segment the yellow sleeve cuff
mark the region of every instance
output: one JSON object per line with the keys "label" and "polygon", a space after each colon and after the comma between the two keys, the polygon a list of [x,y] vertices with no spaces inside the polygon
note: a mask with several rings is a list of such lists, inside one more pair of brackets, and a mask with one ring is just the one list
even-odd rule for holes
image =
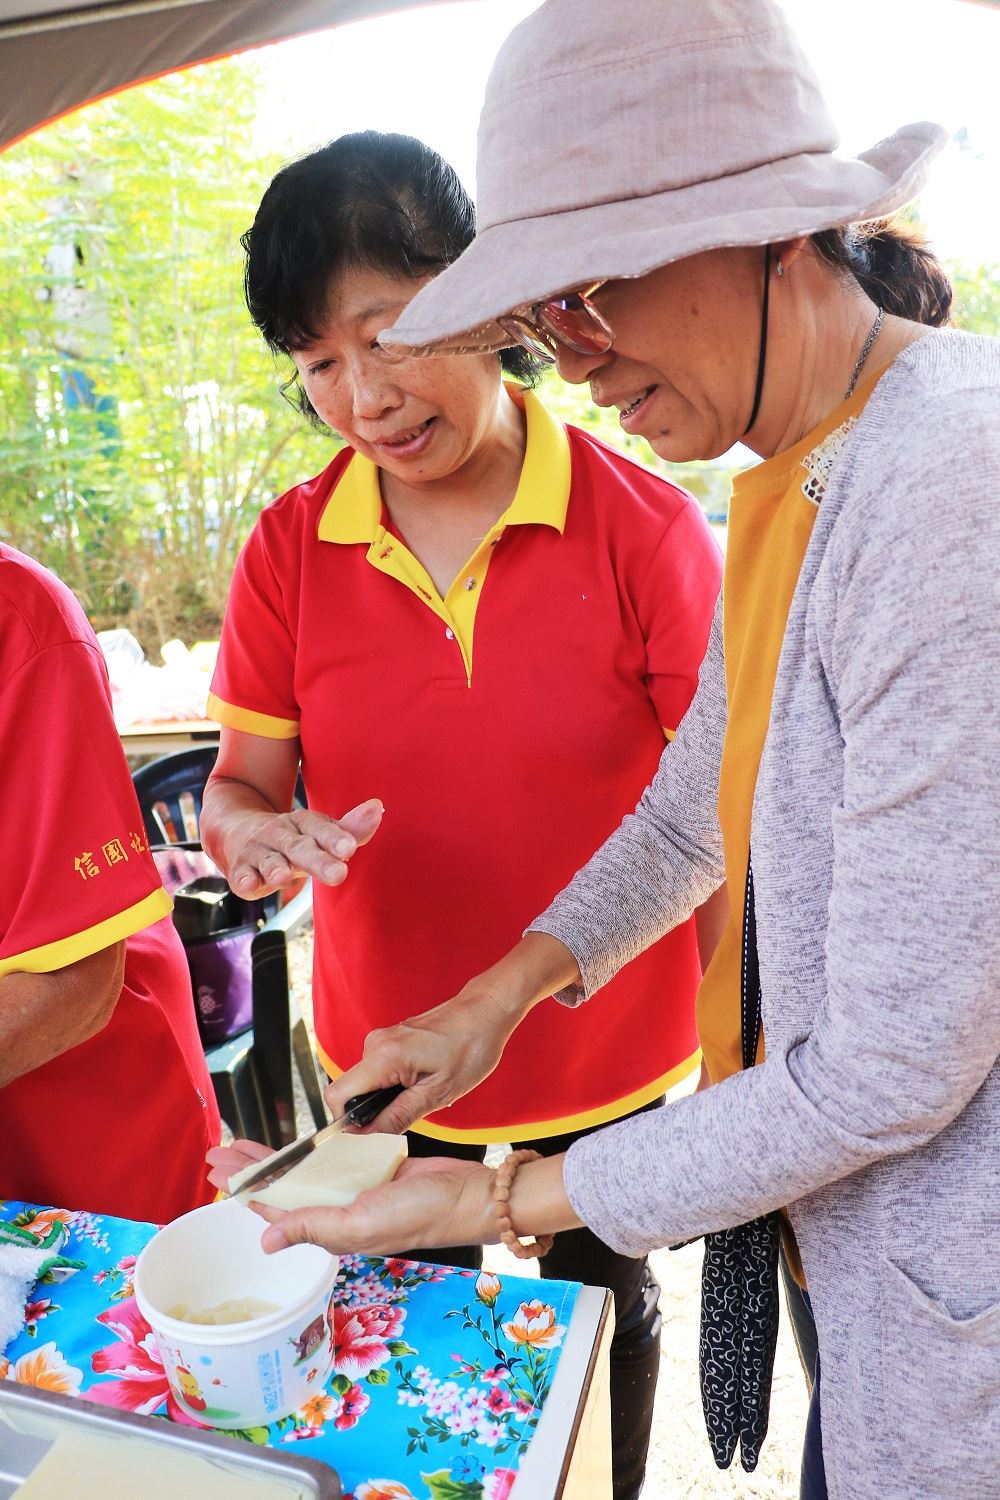
{"label": "yellow sleeve cuff", "polygon": [[68,966],[107,948],[152,925],[171,912],[173,904],[167,892],[162,887],[129,908],[79,933],[0,960],[0,976],[13,972],[48,973]]}
{"label": "yellow sleeve cuff", "polygon": [[268,715],[229,704],[210,692],[207,705],[207,717],[227,727],[251,734],[273,739],[292,739],[299,735],[299,721]]}

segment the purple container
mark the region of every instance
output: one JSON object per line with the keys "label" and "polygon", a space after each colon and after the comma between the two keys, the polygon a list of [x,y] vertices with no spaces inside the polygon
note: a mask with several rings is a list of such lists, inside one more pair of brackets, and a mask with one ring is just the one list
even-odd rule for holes
{"label": "purple container", "polygon": [[251,943],[267,914],[264,901],[247,901],[232,893],[214,862],[202,850],[163,846],[153,851],[161,878],[174,899],[173,921],[184,946],[190,972],[197,1022],[204,1047],[214,1047],[249,1029],[252,1023]]}
{"label": "purple container", "polygon": [[191,977],[198,1027],[205,1046],[215,1046],[248,1029],[252,1023],[251,945],[258,928],[254,923],[213,934],[185,945]]}

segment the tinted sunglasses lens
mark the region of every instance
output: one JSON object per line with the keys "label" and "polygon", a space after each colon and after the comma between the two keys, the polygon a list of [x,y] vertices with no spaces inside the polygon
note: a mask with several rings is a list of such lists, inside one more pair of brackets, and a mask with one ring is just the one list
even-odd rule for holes
{"label": "tinted sunglasses lens", "polygon": [[576,352],[583,354],[603,354],[612,347],[613,336],[593,309],[576,293],[564,297],[547,300],[537,308],[538,322],[559,341]]}
{"label": "tinted sunglasses lens", "polygon": [[497,318],[497,325],[516,343],[528,350],[534,357],[548,363],[553,363],[555,356],[553,348],[545,333],[535,327],[524,318],[512,316]]}

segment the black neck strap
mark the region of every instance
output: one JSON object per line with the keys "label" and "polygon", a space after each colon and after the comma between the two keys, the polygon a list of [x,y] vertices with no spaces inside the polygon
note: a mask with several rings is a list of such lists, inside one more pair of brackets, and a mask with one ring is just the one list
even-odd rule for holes
{"label": "black neck strap", "polygon": [[748,1069],[755,1063],[761,1024],[761,1006],[762,998],[757,945],[756,920],[752,867],[748,859],[748,865],[745,895],[742,944],[741,983],[741,1019],[743,1068]]}
{"label": "black neck strap", "polygon": [[767,345],[771,251],[771,245],[767,244],[765,248],[761,323],[756,383],[751,414],[743,435],[744,436],[751,430],[758,416],[764,382]]}

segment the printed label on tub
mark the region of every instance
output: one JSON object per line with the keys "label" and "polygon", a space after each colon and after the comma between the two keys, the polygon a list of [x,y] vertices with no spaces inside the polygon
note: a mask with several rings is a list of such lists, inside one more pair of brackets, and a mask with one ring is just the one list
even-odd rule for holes
{"label": "printed label on tub", "polygon": [[233,1345],[209,1352],[193,1343],[186,1348],[160,1344],[167,1378],[181,1406],[203,1422],[223,1426],[249,1426],[272,1420],[296,1409],[325,1384],[333,1364],[332,1295],[304,1312],[302,1328],[275,1336],[279,1341],[266,1348]]}
{"label": "printed label on tub", "polygon": [[280,1364],[276,1355],[265,1351],[258,1357],[258,1373],[264,1405],[268,1413],[276,1412],[283,1398],[283,1384],[281,1376]]}

